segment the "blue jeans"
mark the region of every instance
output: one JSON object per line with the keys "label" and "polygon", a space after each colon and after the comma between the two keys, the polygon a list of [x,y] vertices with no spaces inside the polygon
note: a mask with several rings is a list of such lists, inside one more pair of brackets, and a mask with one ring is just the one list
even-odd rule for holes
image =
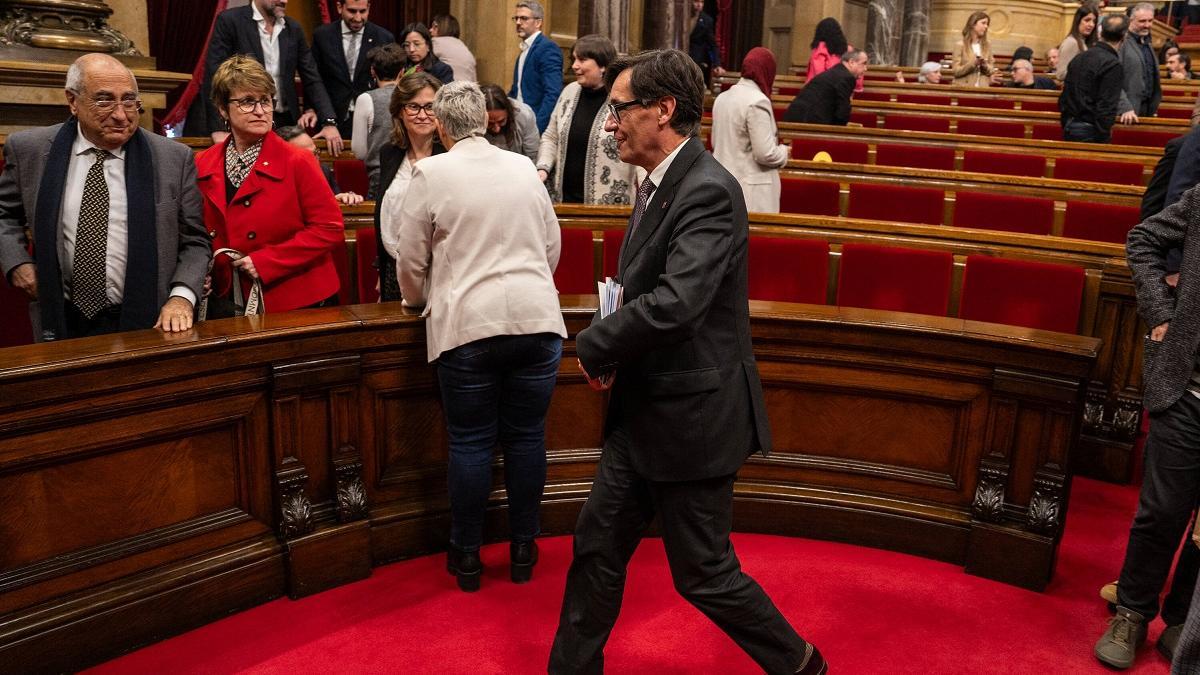
{"label": "blue jeans", "polygon": [[1090,123],[1072,120],[1063,125],[1063,140],[1067,141],[1101,143],[1108,143],[1110,139],[1110,134],[1103,133],[1096,125]]}
{"label": "blue jeans", "polygon": [[493,452],[498,442],[503,450],[511,536],[514,541],[530,541],[540,532],[539,511],[546,474],[545,421],[561,360],[562,338],[556,334],[504,335],[478,340],[441,353],[436,365],[449,437],[449,492],[452,521],[450,543],[464,551],[476,550],[482,545],[484,514],[491,489]]}

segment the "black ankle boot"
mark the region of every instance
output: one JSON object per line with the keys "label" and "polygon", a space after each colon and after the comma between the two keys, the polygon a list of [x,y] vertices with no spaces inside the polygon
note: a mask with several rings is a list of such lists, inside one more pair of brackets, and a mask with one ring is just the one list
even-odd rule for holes
{"label": "black ankle boot", "polygon": [[533,568],[538,560],[538,547],[534,540],[528,541],[514,541],[510,543],[511,575],[511,580],[518,584],[529,582],[532,577]]}
{"label": "black ankle boot", "polygon": [[473,592],[479,590],[482,566],[478,551],[464,551],[451,544],[447,554],[447,571],[456,577],[458,587],[465,592]]}

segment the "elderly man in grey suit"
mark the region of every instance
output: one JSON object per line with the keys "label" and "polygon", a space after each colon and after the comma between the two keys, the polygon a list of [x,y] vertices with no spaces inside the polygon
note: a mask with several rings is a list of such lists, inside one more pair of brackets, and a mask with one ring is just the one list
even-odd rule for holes
{"label": "elderly man in grey suit", "polygon": [[661,50],[616,60],[605,71],[611,96],[606,129],[614,134],[621,160],[646,170],[619,256],[619,280],[623,287],[623,305],[578,334],[576,344],[580,367],[594,389],[612,388],[603,449],[592,488],[575,527],[574,558],[568,574],[560,621],[548,664],[551,673],[602,673],[604,648],[620,609],[627,564],[651,520],[657,515],[673,581],[680,593],[722,629],[768,673],[820,675],[828,671],[822,655],[796,633],[759,585],[742,570],[730,542],[733,488],[737,472],[751,452],[770,450],[770,436],[758,371],[751,348],[747,287],[748,218],[740,183],[708,153],[698,138],[705,87],[699,67],[681,50]]}
{"label": "elderly man in grey suit", "polygon": [[[44,341],[155,327],[174,332],[189,329],[212,252],[203,227],[200,195],[196,186],[196,171],[190,148],[140,129],[137,124],[141,108],[135,76],[122,64],[108,55],[90,54],[79,58],[67,71],[66,97],[72,116],[66,123],[13,133],[4,146],[6,169],[0,176],[0,268],[12,284],[38,303],[41,331],[36,337]],[[27,229],[33,233],[31,256]]]}

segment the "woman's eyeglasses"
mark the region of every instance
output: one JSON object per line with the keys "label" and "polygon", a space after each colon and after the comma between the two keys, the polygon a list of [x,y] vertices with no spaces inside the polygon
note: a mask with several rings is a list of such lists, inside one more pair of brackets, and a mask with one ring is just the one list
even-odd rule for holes
{"label": "woman's eyeglasses", "polygon": [[416,117],[423,112],[428,116],[433,116],[433,103],[428,103],[423,105],[414,103],[408,103],[403,105],[405,113],[412,117]]}
{"label": "woman's eyeglasses", "polygon": [[263,98],[246,98],[231,100],[230,104],[235,105],[240,112],[247,114],[254,112],[255,108],[261,106],[263,113],[269,113],[273,111],[273,99],[265,97]]}

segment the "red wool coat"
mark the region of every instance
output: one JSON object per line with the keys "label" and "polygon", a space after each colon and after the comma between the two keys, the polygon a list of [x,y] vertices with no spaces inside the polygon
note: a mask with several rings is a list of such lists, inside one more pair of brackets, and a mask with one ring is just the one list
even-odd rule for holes
{"label": "red wool coat", "polygon": [[[263,282],[265,309],[272,313],[310,306],[338,293],[340,283],[332,256],[345,246],[343,220],[340,209],[315,157],[310,153],[289,144],[271,132],[265,137],[258,160],[231,202],[227,202],[224,160],[227,141],[209,148],[196,158],[199,188],[204,197],[204,221],[214,249],[231,248],[249,255]],[[213,293],[226,295],[230,292],[232,267],[223,255],[213,266]]]}

